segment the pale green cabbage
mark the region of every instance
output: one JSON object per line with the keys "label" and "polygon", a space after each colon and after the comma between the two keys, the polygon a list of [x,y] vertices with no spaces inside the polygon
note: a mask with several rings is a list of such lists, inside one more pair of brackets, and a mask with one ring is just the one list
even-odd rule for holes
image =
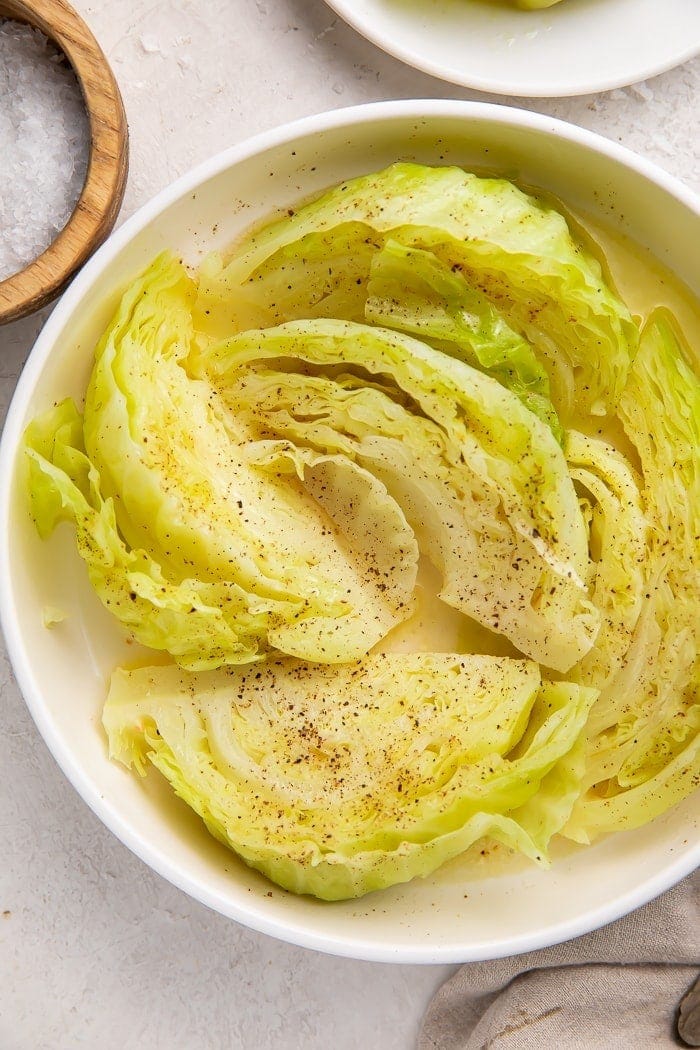
{"label": "pale green cabbage", "polygon": [[[595,258],[574,239],[562,214],[503,180],[478,178],[457,169],[400,164],[345,184],[244,238],[228,261],[212,256],[195,276],[165,253],[129,289],[99,345],[83,413],[67,400],[32,422],[26,434],[30,510],[43,537],[64,519],[73,523],[92,586],[123,627],[144,645],[169,653],[174,664],[115,672],[103,716],[112,756],[142,774],[154,764],[222,842],[282,886],[328,899],[348,898],[426,874],[486,836],[545,865],[555,835],[581,843],[649,821],[688,795],[700,778],[700,464],[700,386],[668,317],[654,314],[641,335]],[[404,652],[416,600],[427,578],[439,578],[432,599],[459,620],[463,652]]]}
{"label": "pale green cabbage", "polygon": [[[302,658],[342,661],[359,657],[410,613],[418,556],[415,539],[402,512],[380,481],[347,459],[332,464],[327,457],[308,457],[302,479],[275,478],[249,461],[245,435],[209,383],[189,377],[181,365],[190,350],[191,324],[189,312],[194,286],[177,260],[161,257],[128,293],[98,349],[81,428],[74,406],[63,404],[32,425],[27,433],[35,520],[45,534],[60,516],[75,518],[80,551],[89,565],[91,580],[104,604],[146,645],[169,651],[184,667],[199,668],[252,661],[273,647]],[[316,484],[325,479],[326,498],[310,499],[303,483]]]}
{"label": "pale green cabbage", "polygon": [[[589,566],[584,523],[562,451],[549,429],[499,382],[410,338],[388,330],[329,320],[312,320],[241,334],[207,352],[199,364],[213,383],[228,393],[232,416],[249,424],[251,432],[326,452],[339,453],[371,470],[401,505],[421,541],[421,548],[443,573],[442,599],[482,624],[506,636],[524,654],[564,673],[591,648],[600,620],[585,594]],[[390,375],[399,389],[419,406],[411,413],[378,389],[326,381],[321,377],[261,371],[249,366],[276,359],[295,359],[318,366],[359,365],[373,376]],[[263,445],[262,455],[286,456],[287,445]],[[230,390],[244,369],[241,391]]]}
{"label": "pale green cabbage", "polygon": [[[116,672],[103,714],[112,756],[143,771],[147,760],[159,769],[220,840],[287,889],[332,900],[353,897],[430,872],[486,834],[543,862],[543,845],[566,820],[573,800],[565,791],[545,813],[537,801],[538,785],[566,762],[585,722],[595,691],[563,683],[542,684],[536,664],[505,658],[430,654],[372,656],[361,663],[334,667],[278,659],[250,669],[189,675],[173,667]],[[549,823],[542,835],[537,820]]]}
{"label": "pale green cabbage", "polygon": [[455,167],[430,168],[401,162],[379,172],[347,181],[301,209],[245,239],[224,268],[212,259],[202,275],[196,311],[204,329],[222,337],[228,329],[261,327],[298,318],[320,316],[359,320],[363,319],[372,262],[386,243],[429,252],[501,312],[503,324],[528,340],[549,377],[555,409],[566,424],[575,410],[589,409],[596,415],[615,410],[639,336],[628,310],[606,283],[599,263],[572,237],[563,215],[502,179],[483,179]]}
{"label": "pale green cabbage", "polygon": [[[685,360],[669,320],[659,313],[645,330],[620,406],[620,418],[640,458],[642,474],[640,497],[649,532],[643,560],[640,551],[640,531],[643,527],[632,496],[626,499],[624,512],[610,521],[611,541],[620,547],[615,563],[602,582],[609,593],[598,601],[611,606],[610,628],[603,632],[601,649],[610,660],[605,679],[595,664],[578,678],[602,688],[587,730],[585,787],[564,832],[579,842],[588,842],[601,833],[642,825],[687,796],[700,783],[700,382]],[[620,558],[627,569],[628,588],[620,579]],[[628,641],[620,647],[620,634]]]}

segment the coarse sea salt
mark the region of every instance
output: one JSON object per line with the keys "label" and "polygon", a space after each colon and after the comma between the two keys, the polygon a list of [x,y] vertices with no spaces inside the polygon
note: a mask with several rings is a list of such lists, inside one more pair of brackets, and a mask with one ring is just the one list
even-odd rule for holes
{"label": "coarse sea salt", "polygon": [[42,33],[24,24],[0,18],[0,281],[22,269],[46,249],[69,219],[84,184],[89,152],[89,123],[81,91],[72,68],[65,58]]}

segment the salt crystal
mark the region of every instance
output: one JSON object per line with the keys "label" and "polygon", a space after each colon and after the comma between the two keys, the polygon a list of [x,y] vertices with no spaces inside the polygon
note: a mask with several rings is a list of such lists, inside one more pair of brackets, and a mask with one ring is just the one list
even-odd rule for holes
{"label": "salt crystal", "polygon": [[161,48],[159,42],[153,35],[143,34],[140,38],[140,44],[142,49],[145,53],[152,54],[161,53]]}
{"label": "salt crystal", "polygon": [[85,179],[89,149],[89,124],[80,88],[71,66],[41,32],[21,23],[0,19],[0,281],[20,270],[45,250],[67,222],[77,202]]}

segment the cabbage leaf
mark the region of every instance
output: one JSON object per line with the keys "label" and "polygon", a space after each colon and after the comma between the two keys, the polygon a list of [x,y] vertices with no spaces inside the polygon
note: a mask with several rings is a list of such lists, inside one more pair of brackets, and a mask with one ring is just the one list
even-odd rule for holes
{"label": "cabbage leaf", "polygon": [[519,396],[525,405],[548,424],[561,442],[563,436],[550,396],[549,380],[546,371],[525,339],[514,331],[484,295],[468,284],[462,273],[456,272],[429,252],[415,248],[407,248],[389,239],[372,259],[365,306],[365,318],[369,323],[391,328],[418,336],[424,341],[490,374]]}

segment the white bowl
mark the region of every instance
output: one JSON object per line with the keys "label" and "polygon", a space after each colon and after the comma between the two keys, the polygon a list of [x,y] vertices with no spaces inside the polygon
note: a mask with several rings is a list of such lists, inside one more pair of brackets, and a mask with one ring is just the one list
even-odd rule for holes
{"label": "white bowl", "polygon": [[[379,168],[399,158],[453,163],[522,179],[631,234],[700,294],[700,204],[686,189],[642,159],[593,134],[541,116],[489,105],[443,101],[381,103],[320,115],[265,134],[213,158],[163,192],[128,221],[89,262],[53,312],[31,354],[11,405],[0,449],[0,566],[2,623],[16,676],[39,730],[68,778],[102,821],[153,869],[210,907],[250,927],[295,943],[338,954],[374,960],[429,962],[478,960],[522,952],[574,937],[615,919],[670,887],[698,864],[697,801],[692,799],[639,831],[615,835],[588,849],[567,852],[547,872],[524,866],[487,878],[478,865],[453,862],[431,877],[350,902],[331,905],[279,891],[211,838],[196,817],[153,774],[143,783],[108,758],[100,721],[106,678],[117,662],[135,654],[91,592],[66,525],[47,543],[39,541],[29,520],[18,468],[23,428],[32,417],[59,398],[83,396],[95,343],[127,282],[164,247],[173,247],[194,263],[206,249],[227,245],[249,223],[350,176]],[[46,605],[64,608],[69,618],[49,631],[41,622]]]}
{"label": "white bowl", "polygon": [[554,7],[537,11],[525,11],[495,0],[325,0],[329,5],[360,33],[388,53],[417,68],[448,81],[482,91],[522,97],[575,96],[639,82],[685,62],[700,51],[700,3],[696,0],[566,0]]}

